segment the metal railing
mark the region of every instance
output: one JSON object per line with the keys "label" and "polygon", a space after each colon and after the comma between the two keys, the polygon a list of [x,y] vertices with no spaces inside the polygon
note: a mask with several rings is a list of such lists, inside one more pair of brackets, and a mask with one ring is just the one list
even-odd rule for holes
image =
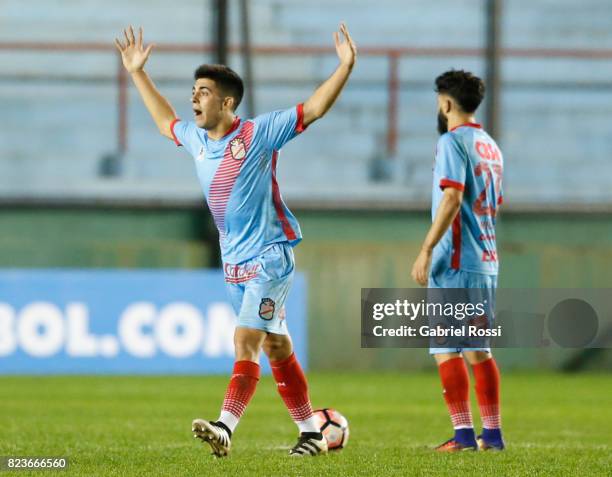
{"label": "metal railing", "polygon": [[[486,48],[406,47],[377,47],[359,46],[358,56],[383,57],[387,59],[388,69],[387,80],[387,121],[386,150],[389,157],[394,157],[397,151],[398,133],[398,109],[401,80],[399,70],[400,61],[407,57],[485,57]],[[31,42],[6,42],[0,42],[0,51],[20,51],[41,52],[45,51],[82,53],[87,52],[106,52],[117,55],[116,83],[117,87],[117,111],[118,119],[116,148],[118,153],[122,154],[126,152],[128,145],[128,79],[120,58],[113,45],[104,43]],[[530,48],[500,48],[501,58],[538,58],[545,59],[562,58],[580,60],[612,60],[612,50]],[[252,47],[252,54],[264,56],[308,55],[312,56],[335,55],[335,49],[331,47],[305,46],[272,46],[261,45]],[[192,44],[162,44],[156,46],[156,53],[190,54],[197,53],[211,53],[213,49],[212,45]],[[239,46],[230,46],[229,51],[237,54],[242,51]]]}

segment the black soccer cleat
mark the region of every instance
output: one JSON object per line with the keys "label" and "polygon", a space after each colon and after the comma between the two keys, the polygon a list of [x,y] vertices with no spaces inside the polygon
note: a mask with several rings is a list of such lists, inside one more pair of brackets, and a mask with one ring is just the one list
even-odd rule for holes
{"label": "black soccer cleat", "polygon": [[200,439],[204,442],[209,444],[212,450],[213,455],[217,457],[224,457],[229,454],[231,446],[231,431],[222,423],[200,419],[195,419],[192,423],[192,431],[194,434],[194,438]]}
{"label": "black soccer cleat", "polygon": [[289,455],[298,457],[307,456],[314,456],[326,453],[328,452],[327,442],[321,433],[305,432],[300,434],[297,444],[289,451]]}

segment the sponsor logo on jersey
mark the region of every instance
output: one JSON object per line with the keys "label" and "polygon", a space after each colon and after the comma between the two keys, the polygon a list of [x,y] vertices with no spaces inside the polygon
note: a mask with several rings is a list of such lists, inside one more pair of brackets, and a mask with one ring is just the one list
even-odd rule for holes
{"label": "sponsor logo on jersey", "polygon": [[196,161],[202,161],[206,158],[205,157],[204,147],[201,147],[198,154],[196,158]]}
{"label": "sponsor logo on jersey", "polygon": [[263,298],[260,304],[259,311],[259,315],[262,319],[266,320],[270,320],[273,318],[275,309],[275,302],[270,298]]}
{"label": "sponsor logo on jersey", "polygon": [[256,277],[258,273],[260,266],[258,263],[250,264],[249,263],[242,265],[233,265],[228,263],[224,263],[224,269],[225,281],[229,283],[239,283],[244,282]]}

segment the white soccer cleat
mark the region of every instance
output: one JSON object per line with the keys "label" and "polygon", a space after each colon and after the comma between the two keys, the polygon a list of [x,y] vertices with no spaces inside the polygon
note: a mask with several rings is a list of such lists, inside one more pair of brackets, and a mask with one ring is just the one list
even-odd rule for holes
{"label": "white soccer cleat", "polygon": [[218,457],[224,457],[229,454],[231,446],[231,435],[225,427],[215,422],[201,419],[195,419],[192,423],[192,431],[194,434],[194,438],[197,438],[209,444],[214,455]]}
{"label": "white soccer cleat", "polygon": [[299,437],[296,445],[289,451],[289,455],[298,457],[307,456],[314,456],[326,453],[328,452],[327,442],[321,433],[302,433]]}

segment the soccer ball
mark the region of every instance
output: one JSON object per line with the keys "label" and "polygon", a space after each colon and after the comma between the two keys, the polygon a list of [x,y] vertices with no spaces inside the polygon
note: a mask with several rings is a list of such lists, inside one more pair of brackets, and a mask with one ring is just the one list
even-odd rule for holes
{"label": "soccer ball", "polygon": [[314,410],[314,416],[318,426],[327,441],[329,450],[338,450],[344,448],[347,444],[349,437],[349,428],[347,419],[335,409],[327,408],[323,409]]}

